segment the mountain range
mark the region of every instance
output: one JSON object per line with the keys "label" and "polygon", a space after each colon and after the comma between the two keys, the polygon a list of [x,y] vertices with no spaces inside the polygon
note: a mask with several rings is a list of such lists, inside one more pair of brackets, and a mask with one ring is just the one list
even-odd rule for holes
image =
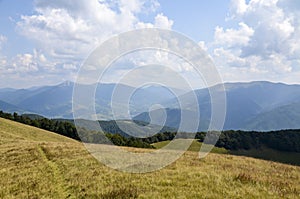
{"label": "mountain range", "polygon": [[[150,115],[166,113],[166,121],[163,125],[174,128],[178,128],[181,120],[181,115],[193,115],[196,109],[200,109],[199,131],[203,131],[207,130],[211,115],[211,99],[207,88],[190,91],[184,91],[177,89],[177,93],[181,93],[179,97],[174,96],[174,94],[167,89],[161,86],[147,86],[139,88],[135,88],[127,85],[107,84],[98,84],[96,90],[95,97],[97,118],[100,120],[125,120],[132,119],[149,123],[150,121]],[[240,83],[225,83],[224,85],[226,92],[226,103],[227,109],[224,129],[245,130],[257,130],[262,131],[300,128],[300,85],[289,85],[281,83],[275,83],[263,81],[258,82]],[[0,89],[0,109],[7,112],[30,113],[38,114],[50,118],[61,118],[72,119],[73,115],[72,110],[72,97],[74,82],[64,82],[58,85],[35,87],[27,89]],[[129,101],[129,105],[127,101],[121,98],[116,100],[116,104],[120,110],[128,110],[127,106],[130,107],[130,118],[122,111],[116,115],[112,114],[111,102],[115,87],[120,86],[122,93],[116,93],[122,96],[123,93],[133,93]],[[161,106],[167,108],[162,112],[159,107],[155,109],[150,108],[157,104],[161,104]],[[195,94],[199,104],[194,104],[193,97]],[[220,84],[209,88],[219,90]],[[151,121],[154,125],[161,125],[159,121]],[[189,127],[185,127],[184,131],[189,131]],[[186,118],[192,122],[194,118]]]}
{"label": "mountain range", "polygon": [[[64,118],[69,119],[73,118],[72,107],[72,98],[74,83],[67,81],[58,85],[37,87],[26,89],[0,89],[0,109],[7,112],[30,113],[38,114],[50,118]],[[128,93],[133,92],[129,105],[130,109],[130,115],[136,115],[143,112],[148,111],[148,107],[152,105],[160,102],[160,100],[167,100],[171,99],[175,96],[165,88],[158,86],[151,86],[139,88],[137,89],[130,86],[119,84],[118,87],[123,92],[117,94],[123,96],[123,93]],[[95,95],[96,106],[96,112],[99,120],[124,119],[130,119],[125,115],[117,115],[113,116],[111,106],[112,97],[117,84],[98,84]],[[127,101],[122,99],[117,99],[115,101],[119,109],[127,109]],[[80,85],[86,90],[90,89],[92,85]],[[184,91],[179,90],[178,89],[179,93]]]}
{"label": "mountain range", "polygon": [[[284,129],[296,129],[300,128],[300,85],[290,85],[279,83],[275,83],[260,81],[261,82],[239,83],[225,83],[224,85],[226,93],[226,115],[224,127],[225,130],[249,130],[266,131]],[[208,88],[205,88],[186,93],[177,99],[173,99],[165,103],[164,106],[168,107],[167,112],[167,117],[165,125],[178,128],[182,110],[182,109],[192,111],[199,108],[200,112],[199,131],[203,131],[207,130],[211,115],[211,102]],[[133,119],[149,122],[149,113],[144,112]],[[198,101],[198,105],[192,104],[194,92]],[[209,89],[217,91],[221,85],[217,85]],[[178,109],[177,100],[181,101],[181,109]]]}

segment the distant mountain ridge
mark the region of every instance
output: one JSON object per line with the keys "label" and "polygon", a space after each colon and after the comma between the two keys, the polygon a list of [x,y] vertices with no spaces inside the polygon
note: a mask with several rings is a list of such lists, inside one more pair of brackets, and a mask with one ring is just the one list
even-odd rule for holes
{"label": "distant mountain ridge", "polygon": [[[275,83],[263,81],[243,83],[224,83],[227,99],[227,109],[224,129],[245,130],[257,130],[262,131],[300,128],[300,85],[289,85],[281,83]],[[149,109],[152,105],[159,104],[166,108],[167,118],[165,125],[173,128],[177,128],[181,120],[182,111],[193,111],[199,108],[200,112],[199,130],[207,130],[210,121],[211,113],[211,105],[210,96],[207,88],[187,92],[179,91],[181,95],[177,98],[167,89],[160,86],[148,86],[140,88],[136,88],[126,85],[118,85],[121,89],[121,93],[115,93],[122,96],[122,93],[134,93],[131,97],[129,105],[126,100],[121,98],[116,101],[119,110],[127,110],[128,106],[130,107],[130,117],[126,114],[121,114],[113,116],[111,105],[112,95],[117,84],[102,84],[97,87],[95,95],[96,102],[95,106],[98,120],[127,120],[132,118],[139,121],[146,122],[150,122],[149,113]],[[65,82],[59,85],[35,87],[28,89],[0,89],[0,110],[9,112],[28,113],[35,113],[50,118],[62,118],[73,119],[72,106],[72,95],[74,82]],[[193,103],[192,96],[195,94],[198,100],[199,106]],[[210,88],[217,91],[221,87],[217,85]],[[152,110],[155,114],[160,110]],[[192,121],[195,118],[187,118]],[[86,86],[88,90],[88,85],[81,85]]]}
{"label": "distant mountain ridge", "polygon": [[14,105],[8,103],[1,100],[0,101],[0,107],[2,111],[7,112],[23,112],[25,111],[20,108]]}
{"label": "distant mountain ridge", "polygon": [[[262,82],[236,83],[225,83],[226,96],[227,100],[226,105],[227,110],[224,127],[225,130],[255,130],[264,131],[286,129],[295,129],[300,128],[300,85],[291,85],[261,81]],[[207,131],[211,115],[211,104],[209,92],[207,88],[206,88],[187,93],[179,97],[182,110],[187,110],[200,109],[200,114],[199,131]],[[181,116],[180,112],[173,112],[174,113],[168,115],[166,124],[171,127],[177,127]],[[173,108],[173,110],[178,110],[178,99],[173,99],[163,103],[164,106],[169,108],[169,114]],[[149,113],[145,112],[135,117],[134,120],[149,121]],[[194,92],[197,97],[199,106],[192,103]],[[218,92],[219,85],[209,88]],[[193,118],[188,119],[193,120]]]}
{"label": "distant mountain ridge", "polygon": [[[74,83],[67,81],[60,84],[52,86],[47,86],[35,87],[27,89],[0,89],[0,100],[4,102],[0,105],[0,109],[10,112],[12,110],[21,113],[35,113],[50,118],[65,118],[69,119],[73,118],[72,107],[72,98]],[[113,117],[111,102],[114,90],[117,86],[122,92],[117,94],[122,96],[123,93],[133,93],[129,105],[131,110],[130,115],[137,115],[140,113],[147,111],[150,106],[158,103],[162,100],[169,100],[175,96],[165,88],[158,86],[151,86],[139,88],[135,88],[127,85],[109,83],[105,84],[98,84],[95,95],[96,106],[95,104],[98,119],[105,120],[120,119],[131,119],[125,115],[117,115]],[[123,98],[115,100],[119,108],[124,109],[128,107],[127,102]],[[86,91],[93,87],[90,85],[79,85]],[[4,105],[4,103],[10,104],[16,108],[7,109],[8,105]],[[177,91],[182,93],[184,92],[178,89]]]}

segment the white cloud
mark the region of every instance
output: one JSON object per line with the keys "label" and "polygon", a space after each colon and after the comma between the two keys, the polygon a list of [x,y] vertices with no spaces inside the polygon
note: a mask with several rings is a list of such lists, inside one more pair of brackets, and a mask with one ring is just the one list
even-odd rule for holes
{"label": "white cloud", "polygon": [[209,50],[208,49],[208,46],[207,48],[205,41],[201,41],[197,43],[199,44],[198,45],[205,51]]}
{"label": "white cloud", "polygon": [[33,71],[37,71],[38,69],[37,64],[33,59],[33,55],[29,54],[22,54],[24,55],[18,54],[20,55],[17,55],[16,59],[12,65],[13,67],[17,68],[21,71],[29,71],[29,72]]}
{"label": "white cloud", "polygon": [[[89,51],[91,49],[99,43],[100,36],[104,37],[111,31],[122,25],[121,23],[117,26],[115,28],[111,27],[115,22],[116,25],[116,15],[104,6],[99,6],[99,14],[95,12],[96,6],[85,16],[81,16],[82,11],[78,11],[78,13],[73,13],[65,8],[37,8],[38,14],[30,16],[22,16],[22,21],[18,22],[18,26],[20,33],[38,43],[39,47],[55,58],[74,58],[77,56],[85,56]],[[89,15],[94,12],[93,18],[89,19]],[[102,28],[103,33],[98,36],[97,35]]]}
{"label": "white cloud", "polygon": [[168,29],[172,29],[173,23],[174,23],[173,20],[167,19],[169,18],[165,16],[161,13],[159,14],[157,14],[155,18],[154,23],[149,23],[139,22],[136,24],[136,28],[159,28]]}
{"label": "white cloud", "polygon": [[[37,42],[42,50],[52,57],[66,59],[80,59],[84,58],[98,45],[113,34],[122,32],[143,26],[143,22],[138,19],[137,15],[146,10],[145,5],[150,2],[139,0],[127,1],[123,0],[117,1],[114,6],[105,1],[92,0],[88,1],[83,0],[63,1],[56,0],[52,1],[38,0],[36,4],[36,14],[28,16],[22,16],[22,20],[17,25],[20,33]],[[173,22],[161,13],[155,17],[154,27],[171,28]],[[150,9],[154,9],[159,4],[155,1],[151,1]],[[152,24],[144,24],[146,27]]]}
{"label": "white cloud", "polygon": [[17,73],[23,73],[23,74],[35,72],[39,71],[42,67],[50,66],[53,64],[48,62],[44,54],[42,54],[38,52],[34,49],[33,53],[18,54],[10,60],[6,60],[1,64],[2,68],[2,73],[6,74]]}
{"label": "white cloud", "polygon": [[[240,9],[238,7],[237,11],[232,13],[235,19],[245,24],[254,30],[251,40],[249,41],[249,45],[242,49],[242,55],[245,56],[256,55],[254,54],[261,55],[270,56],[272,52],[280,53],[289,54],[290,45],[294,42],[290,42],[294,39],[298,39],[299,35],[300,34],[296,34],[297,29],[299,29],[299,24],[295,20],[296,13],[289,10],[285,10],[280,7],[277,0],[269,0],[265,1],[259,0],[252,0],[247,4],[241,3],[243,8],[243,12],[239,12]],[[237,3],[233,0],[233,4]]]}
{"label": "white cloud", "polygon": [[251,37],[254,33],[254,30],[244,23],[240,21],[239,26],[240,26],[239,29],[227,29],[224,31],[225,30],[221,27],[216,27],[215,32],[215,42],[219,45],[230,47],[237,47],[246,46],[249,42]]}
{"label": "white cloud", "polygon": [[158,28],[162,28],[171,29],[174,22],[173,21],[168,19],[169,18],[165,16],[161,13],[159,14],[155,17],[155,21],[154,26]]}
{"label": "white cloud", "polygon": [[77,68],[77,66],[73,64],[69,63],[65,63],[64,65],[63,63],[63,69],[70,70],[71,69],[76,70]]}
{"label": "white cloud", "polygon": [[[142,14],[156,13],[158,7],[160,6],[157,0],[131,0],[133,1],[119,0],[114,1],[106,0],[67,0],[63,1],[59,0],[34,0],[34,10],[33,14],[21,16],[21,20],[16,23],[18,33],[30,40],[37,50],[30,53],[19,54],[9,60],[5,59],[0,59],[1,66],[0,71],[2,74],[7,74],[6,79],[13,78],[17,78],[16,74],[23,74],[23,77],[34,79],[33,76],[43,76],[45,80],[48,77],[55,82],[59,79],[65,79],[68,77],[73,79],[82,61],[102,42],[115,34],[134,29],[144,27],[157,27],[171,29],[173,22],[161,13],[158,13],[152,22],[146,23],[138,18]],[[0,48],[2,43],[0,38]]]}
{"label": "white cloud", "polygon": [[134,68],[139,67],[137,66],[157,65],[157,64],[163,66],[168,67],[177,72],[187,72],[192,70],[192,66],[181,58],[173,54],[163,50],[151,50],[146,50],[136,51],[134,52],[126,55],[119,59],[115,64],[116,68],[128,69],[132,70]]}
{"label": "white cloud", "polygon": [[[247,2],[244,0],[232,0],[230,8],[229,19],[232,22],[237,22],[239,26],[230,28],[216,27],[213,55],[216,63],[222,70],[226,77],[225,80],[230,80],[234,74],[237,78],[247,78],[241,74],[247,74],[254,79],[258,78],[265,79],[277,78],[277,81],[280,81],[280,77],[286,76],[295,72],[300,60],[300,9],[299,2],[294,0],[251,0]],[[229,75],[224,69],[236,73]],[[297,10],[294,6],[298,5]],[[233,69],[227,67],[233,67]]]}
{"label": "white cloud", "polygon": [[0,56],[0,79],[4,80],[6,81],[0,81],[0,87],[12,87],[21,88],[39,85],[56,84],[63,81],[68,80],[74,80],[77,73],[77,69],[78,67],[76,62],[68,62],[70,63],[62,62],[53,62],[48,60],[46,56],[42,53],[34,49],[32,53],[17,54],[17,55],[10,59],[2,58],[2,60]]}
{"label": "white cloud", "polygon": [[78,66],[76,62],[62,62],[52,61],[48,60],[46,56],[41,52],[34,49],[32,53],[18,54],[9,60],[5,59],[0,59],[0,72],[7,75],[6,78],[7,80],[11,74],[15,74],[17,73],[26,76],[29,80],[32,76],[41,75],[46,76],[50,74],[64,75],[69,72],[71,73],[77,71]]}
{"label": "white cloud", "polygon": [[235,17],[235,14],[239,15],[245,13],[245,12],[247,9],[247,5],[245,1],[246,0],[233,0],[231,1],[230,10],[233,15],[233,12]]}
{"label": "white cloud", "polygon": [[141,12],[141,10],[143,6],[144,2],[137,0],[130,0],[132,1],[124,0],[120,0],[120,10],[124,12],[130,12],[137,13]]}
{"label": "white cloud", "polygon": [[247,62],[247,60],[238,56],[231,50],[225,49],[222,47],[214,49],[213,54],[214,52],[215,63],[219,66],[224,64],[225,62],[228,66],[233,67],[245,67],[250,66],[251,63]]}

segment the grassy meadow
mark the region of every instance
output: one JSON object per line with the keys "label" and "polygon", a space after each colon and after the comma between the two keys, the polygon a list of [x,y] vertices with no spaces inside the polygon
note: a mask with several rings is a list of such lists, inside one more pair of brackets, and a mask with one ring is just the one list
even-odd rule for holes
{"label": "grassy meadow", "polygon": [[[201,147],[202,143],[198,142],[197,140],[193,140],[189,148],[188,147],[188,151],[190,151],[199,152]],[[156,142],[158,143],[151,144],[157,149],[159,149],[165,146],[170,143],[169,139],[168,141]],[[225,154],[229,153],[226,149],[222,148],[214,147],[211,152],[214,153]]]}
{"label": "grassy meadow", "polygon": [[[199,143],[193,143],[190,149],[176,162],[156,172],[141,174],[124,173],[109,168],[100,163],[91,156],[81,143],[56,134],[0,118],[0,180],[0,198],[129,198],[300,198],[300,167],[235,155],[211,153],[204,159],[199,159],[197,149]],[[213,149],[220,153],[227,153],[222,149]]]}

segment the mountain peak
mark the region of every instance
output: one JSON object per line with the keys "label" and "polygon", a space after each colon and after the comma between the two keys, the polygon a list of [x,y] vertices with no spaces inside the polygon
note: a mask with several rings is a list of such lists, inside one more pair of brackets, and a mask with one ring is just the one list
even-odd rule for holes
{"label": "mountain peak", "polygon": [[66,80],[68,81],[65,81],[58,85],[60,87],[66,87],[73,86],[74,83],[73,82]]}

